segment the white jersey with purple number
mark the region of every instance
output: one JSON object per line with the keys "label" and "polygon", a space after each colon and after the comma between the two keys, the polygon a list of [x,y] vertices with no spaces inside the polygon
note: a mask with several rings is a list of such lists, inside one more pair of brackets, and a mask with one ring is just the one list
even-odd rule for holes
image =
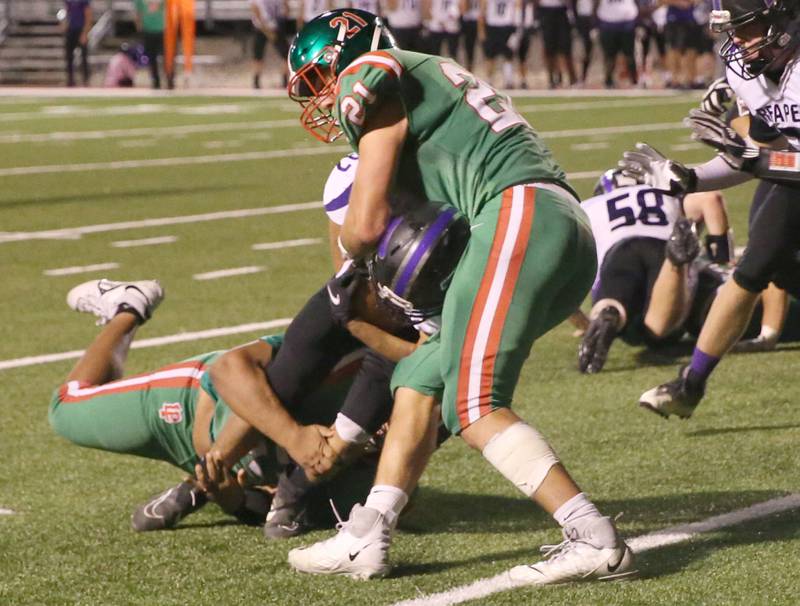
{"label": "white jersey with purple number", "polygon": [[338,225],[342,225],[347,211],[347,207],[358,162],[358,154],[349,154],[340,160],[330,173],[324,188],[323,197],[324,208],[329,220]]}
{"label": "white jersey with purple number", "polygon": [[515,0],[487,0],[486,5],[485,23],[489,26],[494,27],[508,27],[517,25],[516,19],[517,15]]}
{"label": "white jersey with purple number", "polygon": [[582,202],[581,206],[589,217],[596,244],[598,267],[598,272],[608,251],[617,243],[630,238],[641,237],[652,238],[666,241],[670,236],[674,223],[682,214],[681,200],[647,186],[633,186],[619,188],[607,193],[592,197]]}
{"label": "white jersey with purple number", "polygon": [[460,8],[458,0],[431,0],[431,17],[428,27],[431,32],[442,33],[458,33],[460,30]]}
{"label": "white jersey with purple number", "polygon": [[398,0],[393,11],[390,12],[388,16],[391,28],[415,28],[420,27],[422,22],[421,0]]}
{"label": "white jersey with purple number", "polygon": [[764,75],[750,80],[744,80],[728,67],[726,71],[727,80],[737,97],[740,107],[744,106],[747,112],[759,118],[782,133],[796,150],[800,150],[800,54],[786,66],[779,82],[775,83]]}

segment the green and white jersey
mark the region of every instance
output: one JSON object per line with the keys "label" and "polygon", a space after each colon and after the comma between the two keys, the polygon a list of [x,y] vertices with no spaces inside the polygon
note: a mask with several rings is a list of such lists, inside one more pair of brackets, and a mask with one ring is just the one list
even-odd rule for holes
{"label": "green and white jersey", "polygon": [[508,97],[498,92],[450,59],[396,49],[366,53],[343,70],[337,82],[335,116],[354,150],[358,151],[359,140],[370,115],[387,99],[400,99],[406,111],[409,127],[394,186],[394,190],[453,205],[471,221],[487,202],[512,185],[539,181],[554,182],[566,187],[566,177],[534,130],[520,114],[515,111]]}

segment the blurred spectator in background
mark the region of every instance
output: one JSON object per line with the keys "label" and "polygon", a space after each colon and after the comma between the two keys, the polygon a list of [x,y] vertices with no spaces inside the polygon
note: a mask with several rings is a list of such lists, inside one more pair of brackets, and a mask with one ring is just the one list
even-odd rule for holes
{"label": "blurred spectator in background", "polygon": [[118,52],[113,55],[110,60],[106,72],[104,83],[104,87],[133,87],[135,80],[137,68],[144,54],[143,47],[123,43]]}
{"label": "blurred spectator in background", "polygon": [[[453,58],[457,57],[459,35],[461,24],[461,9],[459,5],[459,0],[429,0],[423,7],[427,24],[427,29],[429,33],[429,47],[427,52],[434,55],[442,54]],[[446,53],[441,53],[442,43],[446,43]]]}
{"label": "blurred spectator in background", "polygon": [[145,55],[148,61],[153,89],[160,89],[159,56],[163,56],[164,27],[165,19],[164,4],[165,0],[135,0],[137,30],[141,32]]}
{"label": "blurred spectator in background", "polygon": [[[640,79],[645,87],[651,87],[653,83],[653,73],[657,70],[663,70],[665,64],[666,46],[664,34],[664,28],[666,21],[667,7],[662,5],[656,0],[639,0],[639,20],[641,51]],[[649,52],[654,45],[654,53]]]}
{"label": "blurred spectator in background", "polygon": [[299,32],[303,26],[318,15],[333,8],[331,4],[330,0],[301,0],[302,9],[298,18],[297,29]]}
{"label": "blurred spectator in background", "polygon": [[[348,2],[343,3],[351,8],[363,10],[379,16],[384,16],[383,3],[379,0],[351,0]],[[337,2],[337,7],[342,6],[342,2]]]}
{"label": "blurred spectator in background", "polygon": [[251,12],[251,18],[254,28],[253,53],[253,88],[258,89],[262,88],[260,79],[264,68],[264,56],[268,41],[272,45],[277,54],[277,61],[282,74],[282,86],[286,87],[288,83],[288,65],[286,59],[289,47],[286,35],[286,0],[250,0]]}
{"label": "blurred spectator in background", "polygon": [[666,84],[667,88],[690,88],[695,79],[698,41],[703,34],[694,17],[695,2],[691,0],[663,0],[667,7],[667,17],[665,31],[667,46],[667,68],[669,72]]}
{"label": "blurred spectator in background", "polygon": [[176,50],[178,33],[180,32],[183,51],[184,65],[184,87],[191,87],[192,62],[194,50],[195,32],[195,0],[166,0],[166,12],[164,38],[164,48],[165,66],[168,88],[174,88]]}
{"label": "blurred spectator in background", "polygon": [[400,48],[413,51],[423,51],[421,40],[422,14],[420,0],[389,0],[387,4],[389,26],[397,41]]}
{"label": "blurred spectator in background", "polygon": [[583,54],[581,67],[580,82],[585,83],[587,78],[588,72],[591,62],[593,47],[592,31],[595,27],[594,18],[594,0],[575,0],[573,7],[575,27],[581,41]]}
{"label": "blurred spectator in background", "polygon": [[493,81],[495,66],[495,59],[500,55],[504,59],[502,68],[503,88],[513,88],[513,68],[512,64],[513,52],[508,41],[516,29],[516,17],[520,11],[520,0],[482,0],[481,7],[481,16],[479,20],[479,38],[483,43],[484,54],[486,61],[486,67],[489,81]]}
{"label": "blurred spectator in background", "polygon": [[535,19],[535,9],[533,0],[522,0],[522,14],[518,16],[516,20],[518,24],[517,34],[519,39],[516,50],[518,62],[518,86],[523,89],[528,89],[528,78],[527,60],[533,35],[537,26]]}
{"label": "blurred spectator in background", "polygon": [[567,9],[566,0],[534,0],[536,7],[536,15],[541,27],[543,41],[545,61],[548,77],[549,87],[552,89],[562,85],[565,73],[568,78],[570,85],[576,85],[577,79],[572,59],[572,37],[571,26]]}
{"label": "blurred spectator in background", "polygon": [[476,43],[478,36],[478,21],[480,14],[480,0],[464,0],[461,18],[461,29],[460,36],[463,41],[465,56],[465,65],[468,71],[473,71],[474,65]]}
{"label": "blurred spectator in background", "polygon": [[84,86],[89,86],[88,43],[88,36],[92,23],[92,12],[89,0],[65,0],[66,15],[64,24],[65,32],[65,50],[67,81],[69,87],[75,87],[74,70],[74,56],[76,48],[81,50],[81,66]]}
{"label": "blurred spectator in background", "polygon": [[624,58],[629,78],[634,85],[638,84],[637,68],[634,54],[636,30],[636,24],[639,12],[637,0],[596,0],[596,21],[599,31],[604,60],[604,87],[609,88],[615,88],[614,73],[617,57],[620,53]]}
{"label": "blurred spectator in background", "polygon": [[714,49],[715,40],[709,26],[710,6],[709,0],[698,0],[695,6],[694,13],[695,20],[699,28],[696,50],[697,54],[695,79],[691,86],[695,89],[705,89],[716,78],[716,70],[719,64]]}

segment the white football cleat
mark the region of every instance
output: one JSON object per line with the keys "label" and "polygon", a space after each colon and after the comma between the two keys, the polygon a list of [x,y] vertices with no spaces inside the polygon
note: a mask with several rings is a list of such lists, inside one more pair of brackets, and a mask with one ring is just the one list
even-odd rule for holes
{"label": "white football cleat", "polygon": [[288,555],[289,564],[297,571],[314,574],[331,574],[344,575],[361,580],[384,577],[389,571],[388,556],[392,529],[379,511],[356,504],[351,511],[348,521],[338,525],[338,533],[331,538],[306,547],[291,550]]}
{"label": "white football cleat", "polygon": [[600,518],[585,528],[579,538],[571,527],[563,529],[565,540],[560,544],[543,546],[542,550],[545,554],[545,559],[534,564],[513,567],[508,573],[512,582],[523,584],[548,585],[571,582],[599,580],[603,581],[628,579],[638,575],[632,551],[618,535],[609,518]]}
{"label": "white football cleat", "polygon": [[160,303],[165,295],[159,281],[151,280],[132,282],[117,282],[106,279],[86,281],[71,289],[67,296],[67,303],[70,308],[80,312],[91,313],[98,317],[97,325],[106,325],[118,312],[125,311],[134,313],[143,322],[150,318],[154,310]]}

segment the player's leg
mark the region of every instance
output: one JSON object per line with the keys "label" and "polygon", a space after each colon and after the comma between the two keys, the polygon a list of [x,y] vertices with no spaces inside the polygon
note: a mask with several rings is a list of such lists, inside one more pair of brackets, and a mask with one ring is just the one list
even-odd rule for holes
{"label": "player's leg", "polygon": [[179,0],[181,4],[180,16],[181,22],[181,36],[183,52],[184,66],[184,85],[188,87],[191,83],[191,77],[193,69],[193,60],[195,40],[195,31],[196,27],[195,16],[195,4],[194,0]]}
{"label": "player's leg", "polygon": [[[610,518],[603,517],[572,480],[543,436],[509,409],[520,371],[534,340],[562,321],[582,301],[594,276],[594,244],[588,222],[575,201],[545,188],[517,186],[504,193],[502,204],[485,209],[477,218],[469,245],[448,293],[443,314],[442,347],[442,373],[446,384],[442,402],[444,420],[451,432],[460,433],[471,446],[481,449],[485,459],[529,497],[552,514],[564,530],[566,541],[559,557],[515,569],[515,575],[532,583],[547,584],[583,578],[611,578],[631,574],[632,554],[618,536]],[[459,279],[459,271],[471,277],[469,281]]]}
{"label": "player's leg", "polygon": [[165,11],[164,50],[164,67],[167,80],[167,87],[170,89],[174,88],[175,66],[175,60],[180,11],[179,0],[166,0]]}
{"label": "player's leg", "polygon": [[263,32],[255,29],[253,37],[253,88],[257,89],[261,89],[261,81],[260,81],[264,66],[264,56],[267,43],[267,39]]}
{"label": "player's leg", "polygon": [[592,290],[593,305],[589,315],[590,324],[583,336],[578,354],[578,367],[581,372],[593,374],[601,371],[605,363],[614,339],[624,331],[636,333],[644,313],[644,295],[647,273],[647,267],[644,256],[648,248],[657,246],[663,256],[663,241],[651,242],[643,238],[629,238],[613,246],[605,256],[596,282]]}
{"label": "player's leg", "polygon": [[741,337],[747,327],[760,294],[775,276],[786,272],[797,273],[793,266],[793,258],[800,246],[800,208],[794,203],[798,193],[797,188],[777,185],[758,188],[757,196],[766,196],[751,219],[748,245],[730,280],[720,290],[705,321],[689,365],[681,369],[677,379],[647,391],[640,397],[640,405],[665,417],[673,413],[686,419],[690,416],[704,395],[706,382],[722,357]]}

